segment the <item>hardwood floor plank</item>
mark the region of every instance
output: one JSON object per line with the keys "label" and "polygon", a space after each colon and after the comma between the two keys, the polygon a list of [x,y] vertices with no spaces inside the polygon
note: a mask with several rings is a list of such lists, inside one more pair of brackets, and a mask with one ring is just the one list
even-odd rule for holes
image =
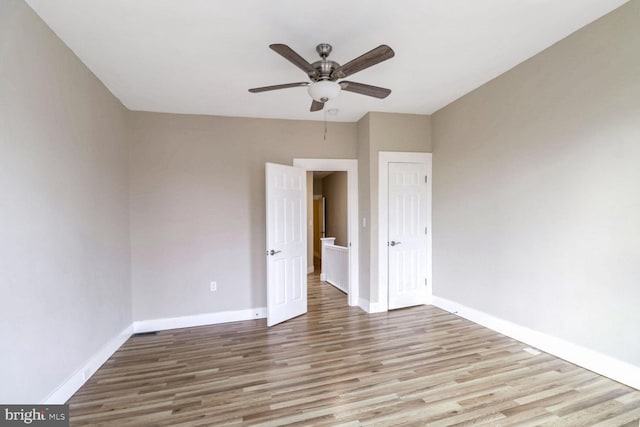
{"label": "hardwood floor plank", "polygon": [[640,419],[640,392],[546,354],[532,355],[524,351],[526,345],[434,307],[422,306],[369,315],[356,308],[347,306],[346,296],[332,286],[320,282],[317,276],[309,276],[309,313],[268,329],[264,319],[158,332],[154,334],[132,336],[69,401],[71,425],[140,426],[370,426],[451,426],[480,425],[489,426],[566,425],[637,426]]}

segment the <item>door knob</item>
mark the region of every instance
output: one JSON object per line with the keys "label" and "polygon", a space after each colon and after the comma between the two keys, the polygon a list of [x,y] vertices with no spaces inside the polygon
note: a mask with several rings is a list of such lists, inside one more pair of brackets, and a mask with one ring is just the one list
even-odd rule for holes
{"label": "door knob", "polygon": [[399,241],[391,241],[390,244],[390,246],[395,246],[401,244],[401,242]]}
{"label": "door knob", "polygon": [[270,250],[268,254],[272,256],[278,253],[282,253],[281,252],[280,250],[276,251],[272,249],[273,250]]}

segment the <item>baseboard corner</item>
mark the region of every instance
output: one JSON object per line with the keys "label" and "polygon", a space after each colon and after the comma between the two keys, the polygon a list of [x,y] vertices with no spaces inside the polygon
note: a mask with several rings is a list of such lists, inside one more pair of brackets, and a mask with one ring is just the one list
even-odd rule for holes
{"label": "baseboard corner", "polygon": [[368,300],[364,298],[360,297],[358,299],[357,305],[363,310],[368,313],[370,313],[370,304]]}
{"label": "baseboard corner", "polygon": [[66,380],[61,384],[42,401],[42,404],[63,404],[68,401],[105,362],[133,335],[134,331],[133,323],[108,342],[84,364],[81,368],[77,370]]}

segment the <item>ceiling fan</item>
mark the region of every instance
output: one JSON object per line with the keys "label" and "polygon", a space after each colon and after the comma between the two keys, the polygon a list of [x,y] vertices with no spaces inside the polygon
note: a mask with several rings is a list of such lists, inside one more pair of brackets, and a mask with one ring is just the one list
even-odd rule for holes
{"label": "ceiling fan", "polygon": [[283,44],[271,44],[269,47],[309,75],[310,82],[300,82],[283,84],[249,89],[249,92],[254,93],[297,87],[308,87],[308,93],[313,99],[310,111],[318,111],[323,109],[325,103],[334,98],[343,90],[382,99],[387,97],[391,93],[390,89],[349,81],[337,81],[391,58],[394,56],[394,52],[388,45],[381,45],[350,61],[343,65],[328,59],[328,57],[332,50],[332,46],[326,43],[322,43],[316,46],[316,52],[320,55],[321,59],[313,63],[307,61],[287,45]]}

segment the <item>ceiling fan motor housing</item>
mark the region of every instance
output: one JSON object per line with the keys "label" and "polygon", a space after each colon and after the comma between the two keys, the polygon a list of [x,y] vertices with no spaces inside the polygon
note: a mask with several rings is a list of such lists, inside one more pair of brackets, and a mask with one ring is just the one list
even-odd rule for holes
{"label": "ceiling fan motor housing", "polygon": [[317,70],[318,77],[311,79],[315,81],[322,80],[330,80],[330,76],[333,71],[339,67],[339,65],[337,62],[325,59],[315,62],[311,65]]}

